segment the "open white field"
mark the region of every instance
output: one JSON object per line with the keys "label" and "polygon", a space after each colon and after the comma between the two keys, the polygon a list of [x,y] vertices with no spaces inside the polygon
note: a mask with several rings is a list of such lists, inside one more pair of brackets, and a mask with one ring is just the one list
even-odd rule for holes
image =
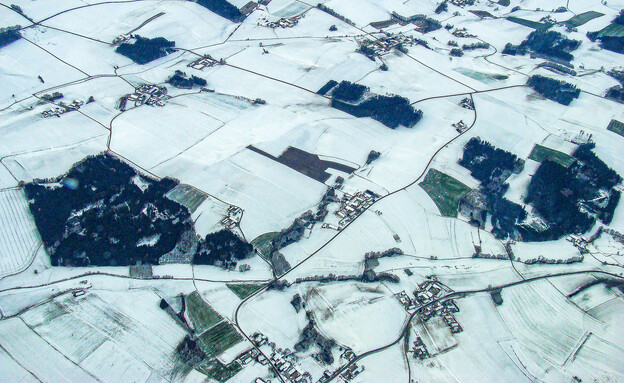
{"label": "open white field", "polygon": [[546,281],[539,281],[526,285],[521,285],[503,290],[504,303],[497,308],[511,334],[515,337],[527,348],[554,365],[561,366],[576,349],[591,326],[597,326],[598,322],[585,317],[583,312],[570,303],[551,285]]}
{"label": "open white field", "polygon": [[[175,348],[184,336],[184,330],[158,306],[160,298],[151,292],[115,293],[102,291],[77,297],[66,294],[24,312],[17,320],[22,326],[16,336],[28,336],[39,340],[33,344],[33,351],[40,353],[46,352],[43,348],[39,350],[37,344],[44,344],[53,351],[46,351],[66,361],[58,367],[63,370],[65,364],[74,366],[67,371],[79,371],[94,380],[113,382],[122,380],[127,381],[145,382],[153,372],[165,380],[176,367]],[[15,340],[7,339],[5,346],[10,353],[12,348],[18,348]],[[22,363],[29,363],[27,355],[12,355]],[[41,366],[45,371],[49,367]]]}
{"label": "open white field", "polygon": [[[315,381],[348,362],[341,347],[349,347],[358,355],[379,349],[356,362],[365,369],[350,382],[569,382],[576,378],[594,382],[624,382],[623,301],[620,288],[600,283],[586,287],[609,272],[611,281],[621,281],[624,249],[617,233],[602,236],[590,245],[581,262],[570,264],[524,264],[535,257],[562,262],[581,253],[567,240],[525,243],[492,235],[490,221],[480,230],[461,214],[456,218],[444,216],[419,183],[431,168],[440,171],[475,189],[481,185],[458,162],[468,141],[476,136],[527,161],[522,172],[509,176],[506,198],[535,213],[524,201],[530,181],[540,164],[528,158],[536,143],[571,155],[579,145],[570,142],[582,131],[593,136],[595,154],[622,176],[624,138],[607,128],[611,120],[624,121],[622,105],[604,98],[607,89],[620,83],[608,71],[622,68],[621,56],[589,40],[587,33],[607,27],[624,6],[624,0],[545,0],[478,1],[472,5],[446,4],[449,9],[435,14],[441,0],[320,0],[330,11],[298,0],[276,0],[260,5],[240,23],[232,22],[193,1],[14,0],[0,7],[0,28],[20,24],[22,39],[0,47],[0,315],[0,381],[202,382],[208,378],[198,371],[174,377],[182,368],[175,349],[188,333],[158,305],[163,297],[180,311],[180,295],[195,291],[243,335],[264,334],[271,342],[261,347],[267,354],[293,351],[312,315],[316,332],[336,342],[331,366],[317,361],[318,343],[291,358],[300,373],[309,372]],[[154,265],[152,278],[136,279],[126,267],[51,267],[18,183],[58,176],[85,157],[108,150],[144,172],[181,181],[170,197],[188,207],[198,236],[221,230],[229,206],[242,208],[242,220],[233,230],[249,241],[263,234],[283,231],[306,211],[316,212],[322,196],[340,175],[344,180],[323,221],[308,225],[298,241],[278,250],[294,269],[283,277],[291,286],[272,285],[246,301],[232,284],[266,285],[275,280],[275,271],[259,255],[239,261],[250,270],[183,264]],[[315,93],[330,80],[355,82],[377,94],[403,96],[424,114],[413,128],[390,129],[371,117],[358,118],[331,107],[330,97]],[[393,294],[404,291],[411,296],[421,282],[431,278],[459,294],[454,300],[461,311],[453,314],[464,330],[454,335],[440,316],[411,324],[409,347],[421,335],[432,357],[423,361],[411,355],[401,337],[409,315]],[[589,10],[605,14],[569,31],[561,23],[548,29],[582,42],[568,65],[577,75],[546,68],[547,56],[501,54],[507,43],[520,44],[534,29],[507,19],[510,15],[534,22],[562,22]],[[131,34],[174,41],[177,50],[143,65],[115,52],[114,39]],[[355,168],[352,175],[329,169],[330,179],[318,181],[269,157],[278,157],[290,147]],[[405,254],[379,259],[372,271],[396,275],[398,282],[295,282],[297,278],[317,276],[360,276],[365,270],[365,253],[399,247]],[[569,82],[583,91],[568,107],[546,99],[524,85],[535,74]],[[337,211],[343,194],[369,190],[383,197],[339,232]],[[144,83],[168,88],[161,106],[144,105],[120,111],[119,99]],[[372,59],[357,51],[363,42],[392,35],[417,39]],[[252,361],[227,382],[280,381],[266,366]],[[39,98],[56,91],[64,94],[58,102],[94,100],[58,117],[43,118],[42,112],[56,106]],[[183,90],[166,82],[177,70],[207,80],[205,85]],[[390,20],[394,12],[404,18],[421,15],[440,21],[440,29],[422,34],[423,21],[378,23]],[[251,346],[245,339],[218,357],[227,364]],[[462,58],[450,55],[453,44],[489,43],[484,49],[465,50]],[[608,228],[624,233],[624,205],[621,201]],[[495,305],[486,288],[520,282],[502,290],[502,305]],[[217,62],[198,71],[188,65],[208,54]],[[505,260],[507,243],[521,262]],[[304,304],[297,313],[291,301],[298,293]],[[453,125],[461,121],[471,129],[461,135]],[[500,259],[472,258],[477,250]],[[247,8],[247,0],[230,0],[236,8]],[[13,4],[20,7],[33,22],[9,8]],[[370,151],[379,151],[380,157],[366,164]],[[466,97],[474,102],[474,110],[460,105]],[[269,28],[265,23],[280,21],[284,27]],[[562,277],[539,278],[560,273],[579,273]],[[80,288],[88,293],[74,297],[71,292]]]}
{"label": "open white field", "polygon": [[371,285],[348,282],[346,283],[338,283],[331,286],[322,286],[310,289],[306,298],[308,308],[314,313],[319,329],[324,335],[333,339],[340,344],[350,348],[358,353],[384,345],[391,342],[399,336],[407,316],[397,299],[381,284]]}
{"label": "open white field", "polygon": [[21,271],[25,268],[35,255],[37,248],[41,245],[41,241],[27,203],[26,197],[22,189],[6,189],[0,191],[0,277]]}

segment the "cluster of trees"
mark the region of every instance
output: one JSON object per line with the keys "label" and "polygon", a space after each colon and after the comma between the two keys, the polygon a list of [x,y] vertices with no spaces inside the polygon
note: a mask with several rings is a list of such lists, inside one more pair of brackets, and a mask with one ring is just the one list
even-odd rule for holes
{"label": "cluster of trees", "polygon": [[[53,266],[120,266],[140,264],[158,264],[159,258],[173,249],[183,233],[193,228],[188,209],[163,196],[178,183],[171,179],[153,180],[142,177],[131,167],[108,153],[89,157],[74,166],[66,175],[48,181],[55,184],[60,183],[63,187],[54,187],[43,181],[35,180],[24,187],[35,222]],[[140,177],[141,188],[133,181]]]}
{"label": "cluster of trees", "polygon": [[[597,219],[606,224],[610,223],[620,198],[620,192],[615,188],[623,179],[592,152],[593,144],[580,145],[572,156],[577,160],[568,168],[555,162],[547,160],[543,162],[532,177],[528,187],[525,203],[530,204],[547,225],[539,229],[522,225],[527,214],[521,206],[508,200],[503,197],[509,186],[505,181],[511,173],[522,169],[522,161],[512,154],[495,148],[486,142],[473,137],[464,148],[464,156],[458,163],[471,171],[471,175],[482,182],[478,191],[480,203],[469,205],[470,201],[464,199],[461,203],[469,210],[477,210],[477,215],[482,214],[478,221],[481,225],[490,213],[493,227],[492,233],[501,238],[510,237],[527,241],[539,241],[554,240],[570,234],[587,232]],[[535,262],[541,262],[538,258]]]}
{"label": "cluster of trees", "polygon": [[59,92],[54,92],[50,94],[45,94],[40,97],[42,99],[49,102],[52,102],[56,100],[60,99],[64,97],[63,93]]}
{"label": "cluster of trees", "polygon": [[[515,237],[518,223],[525,219],[526,213],[522,207],[504,198],[504,195],[510,186],[505,182],[512,173],[521,171],[524,165],[523,161],[513,154],[495,147],[487,142],[475,137],[470,140],[465,146],[463,156],[459,161],[460,165],[470,170],[472,176],[481,182],[481,186],[477,192],[480,196],[479,200],[483,202],[483,206],[470,206],[469,210],[477,209],[476,220],[481,226],[485,221],[489,212],[493,228],[492,233],[500,238]],[[464,199],[460,202],[465,209],[468,201]]]}
{"label": "cluster of trees", "polygon": [[[624,36],[619,36],[613,35],[609,36],[603,35],[599,36],[600,31],[594,32],[588,32],[587,37],[594,42],[597,38],[600,42],[600,46],[605,49],[618,53],[624,54]],[[620,25],[624,25],[624,8],[619,14],[612,22],[613,24]]]}
{"label": "cluster of trees", "polygon": [[355,51],[361,53],[370,59],[370,60],[375,61],[375,59],[376,53],[374,49],[367,45],[363,44]]}
{"label": "cluster of trees", "polygon": [[530,51],[562,60],[569,61],[573,59],[573,55],[569,53],[580,47],[581,41],[568,39],[560,33],[555,31],[541,30],[535,30],[529,34],[527,38],[523,42],[518,45],[514,45],[510,43],[507,43],[502,53],[507,54],[514,55],[518,54],[523,55]]}
{"label": "cluster of trees", "polygon": [[522,170],[523,166],[523,161],[513,154],[495,147],[489,143],[477,137],[472,137],[465,146],[463,156],[459,161],[460,165],[470,170],[472,176],[478,180],[483,184],[492,182],[499,179],[506,179],[513,172],[518,172]]}
{"label": "cluster of trees", "polygon": [[[624,36],[610,35],[601,35],[599,30],[594,32],[588,32],[587,37],[592,41],[599,40],[602,48],[618,53],[624,54]],[[624,8],[616,18],[612,20],[612,24],[619,25],[624,25]]]}
{"label": "cluster of trees", "polygon": [[0,28],[0,47],[3,47],[16,41],[20,39],[21,35],[19,31],[22,28],[18,25],[10,27]]}
{"label": "cluster of trees", "polygon": [[319,358],[324,362],[330,365],[335,361],[331,351],[335,345],[335,341],[332,339],[326,338],[320,333],[316,329],[314,325],[315,323],[313,315],[311,312],[305,312],[308,319],[308,323],[303,330],[298,343],[294,347],[295,351],[300,352],[306,352],[312,345],[316,344],[320,349]]}
{"label": "cluster of trees", "polygon": [[527,85],[546,98],[567,106],[571,103],[573,99],[578,98],[580,94],[580,90],[575,85],[562,81],[539,75],[533,75],[528,80]]}
{"label": "cluster of trees", "polygon": [[326,94],[337,85],[338,85],[338,82],[334,80],[329,80],[326,84],[317,91],[317,94],[321,95],[325,95]]}
{"label": "cluster of trees", "polygon": [[581,190],[572,170],[551,161],[544,161],[533,176],[529,185],[525,202],[531,204],[539,213],[549,225],[548,229],[538,234],[536,239],[545,240],[559,238],[567,233],[580,233],[588,231],[595,221],[587,214],[579,209],[578,203],[581,196]]}
{"label": "cluster of trees", "polygon": [[608,89],[605,94],[605,97],[621,103],[624,103],[624,88],[621,86],[615,86]]}
{"label": "cluster of trees", "polygon": [[335,17],[352,26],[355,26],[355,23],[349,19],[338,13],[337,12],[321,3],[318,3],[317,6],[318,9],[327,13]]}
{"label": "cluster of trees", "polygon": [[223,17],[235,23],[243,21],[246,17],[245,15],[241,13],[239,9],[227,1],[225,0],[197,0],[196,3]]}
{"label": "cluster of trees", "polygon": [[408,99],[398,96],[387,96],[375,95],[356,105],[351,104],[336,100],[332,100],[331,106],[357,117],[370,117],[380,122],[389,128],[394,129],[401,125],[409,128],[415,125],[422,117],[422,111],[415,108],[411,105]]}
{"label": "cluster of trees", "polygon": [[483,42],[477,42],[479,43],[466,44],[462,45],[462,49],[465,50],[485,49],[487,49],[491,46],[487,43]]}
{"label": "cluster of trees", "polygon": [[116,48],[116,52],[129,58],[139,64],[145,64],[164,56],[172,52],[175,45],[175,41],[170,41],[162,37],[152,38],[147,38],[137,35],[135,43],[122,43]]}
{"label": "cluster of trees", "polygon": [[201,87],[206,86],[207,82],[205,79],[193,75],[189,78],[185,73],[177,69],[175,72],[166,82],[177,88],[186,89],[190,89],[197,85]]}
{"label": "cluster of trees", "polygon": [[339,85],[332,91],[332,97],[338,100],[348,102],[355,102],[361,99],[365,93],[369,92],[369,88],[363,85],[358,84],[347,81],[341,81]]}
{"label": "cluster of trees", "polygon": [[420,22],[420,25],[422,29],[422,33],[426,33],[434,31],[442,28],[442,26],[440,22],[434,19],[424,16],[420,16],[415,18],[415,22],[416,21]]}
{"label": "cluster of trees", "polygon": [[616,18],[612,20],[612,23],[622,25],[624,25],[624,9],[622,9]]}
{"label": "cluster of trees", "polygon": [[204,240],[200,242],[193,259],[193,264],[214,265],[225,267],[229,267],[236,264],[236,261],[250,257],[253,253],[253,246],[245,241],[235,234],[227,229],[212,233],[207,235]]}
{"label": "cluster of trees", "polygon": [[458,48],[452,48],[450,52],[450,55],[455,57],[459,57],[463,56],[464,53],[463,53],[462,49]]}
{"label": "cluster of trees", "polygon": [[444,0],[437,6],[434,12],[437,14],[439,14],[448,10],[448,0]]}
{"label": "cluster of trees", "polygon": [[351,83],[347,81],[342,81],[332,92],[332,101],[331,106],[335,108],[343,111],[356,117],[370,117],[393,129],[401,125],[408,127],[414,126],[422,117],[422,112],[412,106],[407,98],[394,95],[389,96],[375,95],[368,97],[363,101],[354,104],[370,91],[368,88],[362,85]]}
{"label": "cluster of trees", "polygon": [[381,153],[374,150],[371,150],[368,155],[367,157],[366,164],[370,164],[371,163],[380,157]]}

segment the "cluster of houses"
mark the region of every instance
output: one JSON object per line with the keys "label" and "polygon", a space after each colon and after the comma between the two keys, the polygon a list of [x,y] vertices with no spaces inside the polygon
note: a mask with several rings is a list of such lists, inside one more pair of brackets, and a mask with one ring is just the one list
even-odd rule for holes
{"label": "cluster of houses", "polygon": [[223,59],[219,61],[214,59],[211,56],[207,55],[203,57],[188,64],[187,67],[189,67],[198,70],[203,70],[204,68],[208,68],[219,64],[223,64],[225,63]]}
{"label": "cluster of houses", "polygon": [[578,248],[581,253],[583,253],[587,252],[587,247],[589,243],[586,239],[580,236],[576,235],[571,235],[565,239],[570,242],[574,245],[574,246]]}
{"label": "cluster of houses", "polygon": [[63,114],[71,111],[80,109],[81,106],[84,105],[84,101],[74,100],[71,104],[67,105],[61,102],[60,102],[58,107],[43,111],[41,114],[44,118],[55,117],[59,117]]}
{"label": "cluster of houses", "polygon": [[113,46],[117,46],[127,42],[131,42],[130,40],[134,38],[135,37],[131,34],[126,34],[118,36],[112,41],[111,45]]}
{"label": "cluster of houses", "polygon": [[364,371],[364,366],[354,363],[350,365],[349,365],[341,375],[340,373],[340,378],[345,382],[349,382],[362,372]]}
{"label": "cluster of houses", "polygon": [[450,0],[450,2],[454,5],[461,7],[467,6],[470,5],[474,5],[475,0]]}
{"label": "cluster of houses", "polygon": [[385,36],[375,40],[362,40],[361,45],[373,50],[375,55],[381,55],[390,51],[395,48],[399,47],[412,46],[418,43],[417,40],[410,36],[399,33]]}
{"label": "cluster of houses", "polygon": [[229,206],[227,210],[226,215],[221,221],[221,225],[228,229],[232,229],[237,226],[242,218],[243,211],[240,207],[234,206]]}
{"label": "cluster of houses", "polygon": [[[282,377],[286,378],[290,383],[312,383],[312,377],[310,373],[306,371],[302,371],[297,365],[292,353],[289,349],[283,350],[276,347],[275,343],[269,341],[267,337],[263,334],[256,332],[250,338],[253,343],[258,347],[265,345],[268,345],[272,350],[272,351],[269,357],[271,364],[275,367]],[[246,363],[248,363],[254,359],[264,366],[270,363],[263,355],[258,353],[257,349],[253,356],[249,353],[253,351],[249,351],[241,356],[245,357]],[[257,377],[256,382],[261,383],[265,381]]]}
{"label": "cluster of houses", "polygon": [[455,37],[466,38],[470,38],[477,37],[474,35],[469,33],[465,27],[463,28],[459,28],[452,32],[452,33]]}
{"label": "cluster of houses", "polygon": [[572,133],[572,132],[565,131],[564,130],[562,135],[563,139],[569,142],[571,142],[575,144],[580,145],[591,143],[593,143],[592,134],[590,133],[585,132],[584,130],[580,130],[577,134]]}
{"label": "cluster of houses", "polygon": [[417,336],[415,341],[413,342],[413,346],[412,350],[414,357],[419,359],[422,360],[426,359],[430,357],[430,355],[421,337]]}
{"label": "cluster of houses", "polygon": [[468,96],[460,101],[460,106],[463,108],[471,110],[474,110],[474,103]]}
{"label": "cluster of houses", "polygon": [[449,328],[452,333],[458,333],[463,331],[463,329],[456,319],[453,313],[459,312],[459,309],[453,299],[441,302],[437,302],[427,306],[420,312],[420,316],[423,321],[426,321],[434,316],[438,316],[442,317],[445,323]]}
{"label": "cluster of houses", "polygon": [[452,125],[458,133],[462,133],[468,129],[468,126],[462,121],[464,120],[460,120],[459,122],[452,124]]}
{"label": "cluster of houses", "polygon": [[257,24],[260,26],[264,26],[272,29],[281,28],[291,28],[298,24],[299,20],[304,15],[300,15],[292,17],[285,18],[281,18],[276,21],[270,21],[266,18],[259,19]]}
{"label": "cluster of houses", "polygon": [[152,106],[164,106],[167,93],[167,88],[154,85],[145,84],[135,88],[135,93],[124,96],[120,99],[119,108],[122,111],[145,104]]}
{"label": "cluster of houses", "polygon": [[400,303],[409,311],[417,309],[419,307],[423,307],[418,314],[424,323],[432,317],[436,315],[442,317],[444,321],[452,333],[457,333],[464,331],[453,314],[460,311],[455,302],[451,299],[440,302],[435,301],[441,298],[444,294],[452,292],[451,290],[441,284],[435,279],[427,279],[418,285],[413,293],[414,297],[413,300],[405,291],[395,294]]}
{"label": "cluster of houses", "polygon": [[340,208],[334,213],[341,219],[338,226],[342,227],[362,213],[366,209],[373,204],[376,198],[376,194],[369,190],[364,191],[366,192],[357,192],[352,195],[345,193],[342,198]]}
{"label": "cluster of houses", "polygon": [[406,310],[410,311],[415,309],[416,307],[414,302],[407,294],[404,290],[400,292],[395,294],[395,296],[399,301],[405,308]]}

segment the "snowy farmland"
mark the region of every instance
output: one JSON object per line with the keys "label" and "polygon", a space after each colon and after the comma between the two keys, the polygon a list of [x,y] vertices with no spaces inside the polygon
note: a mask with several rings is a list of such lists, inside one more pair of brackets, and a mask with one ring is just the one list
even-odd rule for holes
{"label": "snowy farmland", "polygon": [[623,47],[624,2],[520,0],[323,0],[318,4],[293,0],[91,1],[16,0],[0,6],[0,325],[0,380],[12,382],[173,382],[336,383],[375,382],[622,382],[624,351],[624,214]]}
{"label": "snowy farmland", "polygon": [[34,222],[30,214],[25,196],[22,190],[18,189],[5,189],[0,192],[0,219],[2,223],[0,230],[0,276],[4,276],[21,271],[27,267],[29,262],[34,258],[37,248],[42,244]]}

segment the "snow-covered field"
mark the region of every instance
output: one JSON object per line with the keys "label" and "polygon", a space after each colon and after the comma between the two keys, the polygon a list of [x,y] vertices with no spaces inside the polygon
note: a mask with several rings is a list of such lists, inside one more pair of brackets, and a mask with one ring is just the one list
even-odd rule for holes
{"label": "snow-covered field", "polygon": [[[338,371],[349,362],[348,350],[355,352],[358,375],[328,378],[333,382],[517,382],[624,381],[624,348],[622,274],[624,259],[624,203],[617,204],[612,221],[599,223],[582,236],[587,240],[602,227],[603,233],[582,252],[567,238],[542,242],[525,242],[494,236],[490,220],[480,229],[465,216],[445,217],[419,183],[431,168],[448,175],[474,190],[481,184],[458,161],[468,140],[477,136],[525,161],[523,171],[509,176],[505,197],[535,215],[540,213],[525,203],[527,188],[541,163],[528,158],[536,144],[572,155],[579,145],[572,142],[582,132],[596,143],[593,152],[620,175],[624,175],[624,137],[606,129],[611,120],[624,121],[623,105],[603,97],[607,89],[620,84],[608,71],[622,69],[622,55],[603,49],[586,34],[607,27],[624,6],[624,1],[513,0],[509,3],[481,0],[463,7],[447,1],[448,10],[436,13],[440,0],[321,0],[323,6],[294,0],[276,0],[257,6],[243,22],[234,23],[193,1],[14,0],[0,7],[0,28],[21,24],[20,39],[0,48],[0,381],[202,382],[210,372],[181,363],[175,348],[185,336],[196,337],[181,321],[182,296],[195,292],[245,338],[259,332],[269,340],[258,348],[277,365],[282,356],[310,383]],[[336,197],[328,197],[323,222],[305,223],[301,236],[278,251],[291,267],[278,276],[269,253],[240,260],[234,270],[209,265],[155,264],[150,275],[140,279],[126,267],[53,267],[44,249],[22,188],[24,182],[57,177],[87,156],[104,152],[119,157],[142,173],[179,180],[183,194],[171,198],[188,206],[198,236],[222,230],[230,208],[240,208],[239,220],[230,228],[247,241],[290,228],[304,212],[316,213],[328,188],[336,187]],[[315,93],[330,80],[357,82],[376,94],[403,96],[424,115],[414,127],[390,129],[371,117],[359,118],[331,107],[331,96]],[[505,19],[512,16],[539,23],[547,16],[560,23],[589,10],[604,14],[570,31],[561,23],[548,29],[582,42],[568,65],[577,75],[546,69],[547,56],[501,54],[507,43],[520,44],[534,29]],[[441,314],[424,321],[414,310],[431,302],[406,309],[395,295],[403,292],[412,299],[425,281],[435,280],[453,298],[460,311],[452,314],[464,330],[454,334]],[[175,41],[175,50],[142,66],[115,51],[114,40],[132,34]],[[582,90],[568,107],[547,99],[525,86],[528,77],[537,74],[568,82]],[[290,147],[357,170],[349,174],[329,168],[327,181],[315,180],[301,158],[291,168],[276,160]],[[279,378],[265,364],[251,360],[229,382],[294,381],[290,367],[277,367]],[[165,87],[168,93],[155,104],[120,108],[120,99],[144,84]],[[394,35],[417,40],[370,59],[358,51],[362,43]],[[353,193],[376,192],[376,202],[346,220],[336,214]],[[255,346],[244,338],[217,358],[236,372],[239,355]],[[206,80],[206,85],[181,90],[166,81],[177,71]],[[378,24],[396,17],[424,16],[440,21],[440,29],[422,34],[423,20]],[[449,55],[453,46],[486,42],[490,47],[465,51],[461,58]],[[431,356],[423,361],[412,354],[416,335],[421,337]],[[45,118],[43,112],[77,101],[81,108]],[[367,262],[365,254],[398,248],[404,253]],[[323,361],[321,339],[333,339],[332,362]],[[309,321],[318,336],[304,352],[294,347],[310,335]],[[236,294],[233,283],[258,287],[247,298]],[[500,287],[503,304],[495,304],[488,291]],[[160,308],[161,298],[173,303],[174,315]],[[386,273],[396,280],[375,281],[375,273]],[[238,9],[247,6],[247,0],[231,0]],[[474,103],[474,110],[461,105],[467,98]],[[269,28],[266,22],[280,22],[284,27]],[[206,68],[191,64],[206,59]],[[46,102],[57,91],[63,97]],[[455,129],[460,120],[468,130]],[[373,150],[380,156],[367,162]]]}
{"label": "snow-covered field", "polygon": [[33,259],[38,248],[42,244],[34,222],[29,210],[24,192],[20,189],[6,189],[0,191],[0,277],[15,273],[21,271],[27,267],[29,262]]}

